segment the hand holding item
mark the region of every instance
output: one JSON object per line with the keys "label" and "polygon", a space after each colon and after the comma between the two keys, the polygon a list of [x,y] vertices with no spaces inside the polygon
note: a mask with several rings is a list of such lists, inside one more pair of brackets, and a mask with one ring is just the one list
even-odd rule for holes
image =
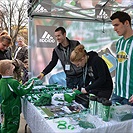
{"label": "hand holding item", "polygon": [[39,78],[41,81],[43,79],[44,75],[43,73],[39,73],[41,74],[36,77]]}
{"label": "hand holding item", "polygon": [[29,79],[28,81],[23,84],[24,85],[26,86],[30,84],[33,85],[34,85],[34,78],[31,82],[27,82],[31,80]]}
{"label": "hand holding item", "polygon": [[73,88],[73,91],[78,90],[78,88]]}
{"label": "hand holding item", "polygon": [[87,93],[88,92],[84,89],[86,88],[81,88],[81,92],[83,93]]}
{"label": "hand holding item", "polygon": [[129,100],[130,103],[133,103],[133,95],[132,95]]}
{"label": "hand holding item", "polygon": [[34,84],[34,80],[32,80],[31,82],[32,86]]}

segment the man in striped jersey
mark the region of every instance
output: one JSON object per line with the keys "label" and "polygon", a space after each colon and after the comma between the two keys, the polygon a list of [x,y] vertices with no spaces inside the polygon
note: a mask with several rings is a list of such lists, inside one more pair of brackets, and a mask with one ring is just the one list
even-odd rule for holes
{"label": "man in striped jersey", "polygon": [[114,31],[116,31],[119,36],[123,36],[117,41],[116,46],[116,53],[117,63],[115,85],[114,93],[112,95],[112,103],[116,103],[117,102],[121,104],[131,104],[129,100],[133,93],[133,66],[131,62],[133,61],[133,31],[131,25],[131,18],[126,12],[118,11],[114,13],[110,18],[112,20],[112,24],[114,27]]}

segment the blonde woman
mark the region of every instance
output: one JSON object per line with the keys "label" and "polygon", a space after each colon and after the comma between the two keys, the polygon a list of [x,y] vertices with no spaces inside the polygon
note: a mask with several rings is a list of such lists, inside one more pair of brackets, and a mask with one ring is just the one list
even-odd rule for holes
{"label": "blonde woman", "polygon": [[99,57],[97,53],[92,51],[87,53],[85,50],[83,45],[78,45],[72,52],[70,58],[71,62],[78,67],[82,67],[83,69],[83,79],[84,85],[81,89],[80,87],[82,93],[90,93],[94,94],[99,97],[103,97],[107,99],[109,99],[112,93],[113,88],[113,84],[111,76],[107,66],[103,59],[100,57]]}

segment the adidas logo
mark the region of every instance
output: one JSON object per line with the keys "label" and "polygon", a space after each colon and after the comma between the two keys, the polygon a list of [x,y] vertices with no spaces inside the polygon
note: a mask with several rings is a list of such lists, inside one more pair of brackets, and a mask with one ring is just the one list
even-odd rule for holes
{"label": "adidas logo", "polygon": [[106,10],[105,12],[102,8],[100,12],[97,16],[97,18],[101,18],[104,19],[102,18],[107,19],[109,17],[107,13],[106,14]]}
{"label": "adidas logo", "polygon": [[39,42],[54,43],[55,43],[55,41],[53,37],[46,31],[45,31],[41,38],[40,40],[39,38]]}

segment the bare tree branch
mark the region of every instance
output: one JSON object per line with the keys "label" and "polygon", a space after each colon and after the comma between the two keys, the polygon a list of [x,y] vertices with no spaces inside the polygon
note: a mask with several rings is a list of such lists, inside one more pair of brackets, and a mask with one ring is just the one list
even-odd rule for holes
{"label": "bare tree branch", "polygon": [[16,37],[20,34],[21,31],[26,29],[28,24],[27,9],[27,1],[24,0],[20,2],[19,0],[3,0],[5,1],[0,1],[0,17],[1,27],[2,31],[3,29],[7,30],[11,37],[12,37],[13,41],[14,45],[16,41]]}

